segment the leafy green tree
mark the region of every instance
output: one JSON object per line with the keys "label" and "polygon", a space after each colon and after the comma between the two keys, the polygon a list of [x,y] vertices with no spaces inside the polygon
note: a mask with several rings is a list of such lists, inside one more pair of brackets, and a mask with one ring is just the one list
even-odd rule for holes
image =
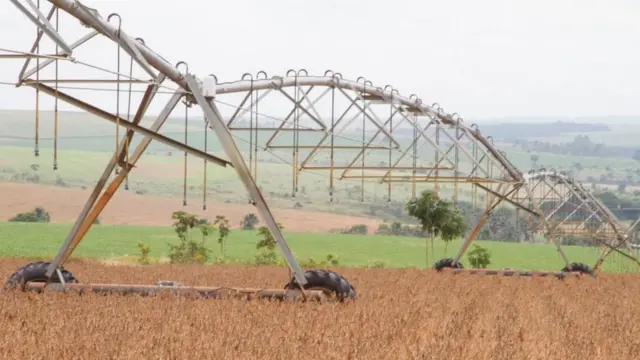
{"label": "leafy green tree", "polygon": [[466,230],[464,222],[464,219],[450,201],[439,199],[433,191],[426,190],[421,193],[419,197],[412,199],[407,202],[405,207],[408,214],[418,220],[421,226],[423,231],[428,233],[432,240],[439,235],[445,243],[445,253],[449,243],[454,239],[462,236]]}

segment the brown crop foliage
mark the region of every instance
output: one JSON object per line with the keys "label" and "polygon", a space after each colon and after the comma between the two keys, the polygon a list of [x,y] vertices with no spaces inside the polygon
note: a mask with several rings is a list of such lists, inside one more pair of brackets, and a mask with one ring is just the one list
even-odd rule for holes
{"label": "brown crop foliage", "polygon": [[[584,278],[561,280],[553,278],[524,278],[439,274],[430,271],[374,269],[338,269],[353,284],[360,295],[356,302],[345,304],[289,303],[258,301],[192,299],[169,296],[150,297],[8,292],[0,296],[0,359],[381,359],[591,359],[637,359],[640,353],[640,329],[636,317],[640,312],[640,284],[638,275],[601,275],[598,279]],[[74,260],[66,266],[83,282],[152,284],[159,280],[177,280],[187,284],[281,288],[288,277],[287,270],[280,268],[237,266],[109,266]],[[7,276],[28,261],[15,259],[0,260],[0,270]]]}

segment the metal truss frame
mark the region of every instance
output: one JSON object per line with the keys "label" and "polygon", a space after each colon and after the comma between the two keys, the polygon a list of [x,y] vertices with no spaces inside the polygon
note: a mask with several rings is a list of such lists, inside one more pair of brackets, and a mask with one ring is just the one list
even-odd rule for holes
{"label": "metal truss frame", "polygon": [[[523,176],[523,181],[507,190],[493,189],[485,184],[474,184],[489,194],[488,206],[475,229],[463,244],[455,259],[455,263],[459,261],[490,215],[500,202],[508,203],[518,210],[523,211],[538,222],[528,230],[537,233],[541,233],[556,246],[567,267],[571,265],[560,245],[559,237],[578,236],[591,238],[601,246],[602,250],[593,267],[594,271],[599,271],[600,267],[607,256],[615,251],[640,266],[640,262],[633,253],[629,235],[634,227],[629,228],[623,223],[587,188],[567,174],[558,172],[554,170],[539,169],[530,171]],[[625,247],[629,252],[622,252],[619,247]]]}
{"label": "metal truss frame", "polygon": [[[215,78],[215,94],[207,93],[202,79],[178,68],[183,62],[173,65],[152,50],[139,38],[134,38],[123,30],[120,16],[112,13],[106,20],[95,10],[73,0],[47,0],[52,6],[46,17],[31,0],[10,0],[40,29],[29,52],[7,51],[0,58],[26,58],[15,86],[28,86],[128,130],[115,155],[107,165],[68,236],[48,269],[47,275],[51,276],[69,257],[140,158],[151,141],[155,140],[216,165],[233,167],[245,186],[252,202],[273,235],[298,284],[306,284],[304,274],[289,247],[256,183],[257,171],[258,132],[271,132],[262,148],[267,151],[292,150],[293,186],[297,189],[298,175],[304,171],[329,171],[331,202],[334,195],[334,179],[372,180],[388,184],[390,200],[392,183],[410,183],[415,197],[417,184],[454,183],[454,201],[458,201],[458,184],[470,184],[487,192],[486,210],[455,256],[458,262],[494,209],[505,201],[540,219],[545,236],[556,245],[565,263],[570,265],[556,237],[583,231],[584,226],[568,218],[557,223],[553,221],[556,210],[544,215],[548,197],[536,195],[537,182],[551,188],[547,192],[566,204],[578,198],[583,199],[580,207],[590,211],[589,218],[605,224],[588,235],[604,238],[612,231],[616,239],[601,240],[605,247],[602,259],[626,241],[629,232],[599,200],[565,176],[543,172],[526,175],[519,171],[493,143],[492,138],[483,136],[475,124],[468,125],[456,114],[445,113],[437,104],[427,105],[416,95],[404,96],[391,86],[377,87],[361,76],[355,81],[344,79],[341,74],[329,70],[321,76],[310,76],[305,69],[287,71],[285,76],[268,77],[263,70],[254,76],[246,73],[239,81],[218,83]],[[118,75],[117,79],[99,79],[69,78],[41,79],[39,73],[53,62],[64,61],[87,65],[73,56],[76,49],[99,35],[117,44],[150,79],[144,80]],[[147,85],[133,118],[128,120],[59,89],[58,84],[142,83]],[[227,159],[217,157],[159,133],[172,111],[182,101],[188,106],[196,106],[204,112],[206,125],[218,138]],[[252,121],[261,103],[276,95],[290,105],[279,126],[260,126]],[[50,22],[57,9],[71,15],[91,31],[73,42],[67,42]],[[149,128],[140,125],[150,105],[166,81],[176,85],[173,95]],[[291,145],[277,145],[276,141],[286,131],[296,139],[303,133],[319,133],[322,137],[315,143],[301,145],[298,139]],[[337,139],[348,137],[347,129],[356,122],[362,122],[362,136],[354,146],[335,143]],[[237,146],[233,133],[251,132],[249,165]],[[235,95],[242,97],[230,118],[226,120],[219,109],[226,95]],[[39,43],[46,36],[56,44],[56,54],[39,54]],[[389,153],[387,164],[365,164],[375,151]],[[418,164],[418,153],[425,147],[431,150],[429,164]],[[393,134],[404,124],[414,133],[409,139]],[[135,132],[144,137],[130,155],[128,149]],[[328,166],[316,163],[316,159],[323,150],[330,153]],[[330,99],[330,115],[323,114],[315,105]],[[347,151],[357,151],[354,157],[337,161],[337,151],[344,157]],[[250,127],[237,124],[248,112],[251,118]],[[557,187],[567,187],[575,196],[559,191]],[[110,175],[117,169],[122,169],[108,185]],[[29,69],[30,60],[36,58],[39,63]],[[337,100],[346,103],[345,107],[336,106]],[[311,122],[310,126],[301,125],[303,119]],[[309,150],[305,156],[301,150]]]}

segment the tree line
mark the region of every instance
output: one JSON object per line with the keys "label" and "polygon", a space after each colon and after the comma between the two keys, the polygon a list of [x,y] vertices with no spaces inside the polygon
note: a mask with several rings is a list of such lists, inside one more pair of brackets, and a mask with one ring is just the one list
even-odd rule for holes
{"label": "tree line", "polygon": [[577,135],[571,142],[561,143],[554,143],[547,141],[519,139],[514,140],[514,145],[526,151],[537,152],[550,153],[562,155],[582,156],[603,157],[618,157],[631,158],[640,161],[640,150],[636,147],[612,146],[608,146],[603,143],[595,142],[590,139],[588,135]]}

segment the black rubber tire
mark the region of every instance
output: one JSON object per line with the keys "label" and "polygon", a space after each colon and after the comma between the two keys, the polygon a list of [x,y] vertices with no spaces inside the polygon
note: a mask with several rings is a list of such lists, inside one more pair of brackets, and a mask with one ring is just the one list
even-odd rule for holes
{"label": "black rubber tire", "polygon": [[583,263],[575,262],[574,262],[570,264],[572,269],[570,271],[566,266],[560,271],[565,272],[575,272],[587,275],[594,276],[595,278],[595,273],[591,267]]}
{"label": "black rubber tire", "polygon": [[[16,288],[24,289],[25,283],[30,282],[45,283],[47,280],[46,272],[50,262],[39,261],[39,262],[30,263],[20,268],[13,274],[8,279],[5,284],[5,289]],[[78,283],[78,281],[71,272],[61,267],[60,272],[65,283]],[[61,283],[60,279],[56,271],[51,278],[50,283]]]}
{"label": "black rubber tire", "polygon": [[438,261],[434,264],[433,269],[440,271],[445,268],[450,268],[463,269],[464,267],[462,263],[458,261],[454,266],[454,259],[452,258],[445,258]]}
{"label": "black rubber tire", "polygon": [[[314,288],[319,288],[328,293],[334,294],[339,301],[342,302],[347,299],[356,300],[357,296],[355,289],[344,277],[335,272],[324,269],[318,270],[309,270],[304,273],[307,283],[302,287],[306,290]],[[285,289],[300,289],[297,282],[294,277],[285,287]]]}

